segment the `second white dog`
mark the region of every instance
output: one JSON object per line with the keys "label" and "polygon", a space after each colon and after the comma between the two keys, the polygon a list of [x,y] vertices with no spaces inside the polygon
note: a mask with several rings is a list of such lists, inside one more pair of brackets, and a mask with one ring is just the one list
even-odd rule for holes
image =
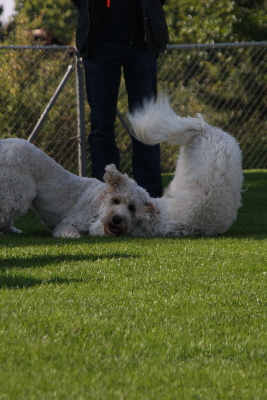
{"label": "second white dog", "polygon": [[113,165],[108,166],[104,177],[105,183],[93,178],[79,177],[67,171],[34,145],[22,139],[2,139],[0,143],[0,234],[8,232],[21,233],[13,225],[14,220],[26,213],[28,209],[32,208],[45,225],[56,237],[77,238],[82,234],[114,236],[131,234],[133,231],[139,235],[138,226],[140,222],[138,215],[138,210],[147,210],[150,199],[148,193],[125,174],[121,174]]}
{"label": "second white dog", "polygon": [[232,224],[236,218],[238,209],[241,205],[242,167],[241,151],[235,139],[227,133],[206,123],[200,115],[196,118],[181,118],[174,113],[166,98],[160,97],[158,101],[149,103],[142,109],[129,116],[135,135],[141,141],[151,145],[162,142],[181,146],[174,177],[162,198],[158,199],[153,199],[150,213],[143,215],[142,229],[144,235],[216,235],[224,233]]}

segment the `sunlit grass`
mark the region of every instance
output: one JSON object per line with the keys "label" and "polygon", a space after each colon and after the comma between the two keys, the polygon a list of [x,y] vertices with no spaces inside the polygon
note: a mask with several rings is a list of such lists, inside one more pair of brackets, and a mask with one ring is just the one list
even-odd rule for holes
{"label": "sunlit grass", "polygon": [[23,236],[7,235],[1,238],[0,313],[0,400],[43,399],[156,399],[266,399],[267,337],[267,263],[266,259],[267,215],[267,171],[248,171],[245,175],[243,202],[238,218],[227,234],[219,237],[195,238],[102,238],[86,237],[76,240],[54,239],[31,212],[15,225],[24,230]]}

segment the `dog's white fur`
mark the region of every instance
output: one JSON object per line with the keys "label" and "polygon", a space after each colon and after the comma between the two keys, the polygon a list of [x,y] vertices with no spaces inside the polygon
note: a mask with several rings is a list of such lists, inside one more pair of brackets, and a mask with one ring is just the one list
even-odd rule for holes
{"label": "dog's white fur", "polygon": [[136,137],[143,142],[151,145],[162,142],[181,146],[174,177],[162,198],[152,200],[146,191],[140,187],[125,174],[121,174],[113,164],[107,167],[104,177],[105,183],[92,178],[81,178],[67,171],[39,149],[25,140],[17,139],[0,139],[0,232],[21,232],[13,227],[13,221],[27,212],[30,207],[34,210],[49,230],[57,237],[76,238],[83,234],[117,236],[121,234],[150,236],[161,235],[215,235],[224,233],[234,221],[241,203],[242,170],[241,161],[241,152],[235,139],[220,129],[208,125],[202,118],[181,118],[174,113],[166,98],[160,97],[157,102],[149,102],[141,109],[129,116]]}
{"label": "dog's white fur", "polygon": [[40,218],[44,224],[56,237],[77,238],[82,234],[116,236],[120,234],[139,234],[138,226],[140,222],[138,216],[141,209],[140,219],[143,218],[143,210],[147,210],[150,199],[148,193],[125,174],[121,174],[113,164],[107,167],[104,177],[105,183],[93,178],[79,177],[67,171],[34,145],[22,139],[1,139],[0,144],[0,233],[11,232],[21,233],[13,225],[13,221],[24,214],[31,207]]}
{"label": "dog's white fur", "polygon": [[150,206],[149,218],[144,216],[142,224],[143,234],[148,235],[215,235],[225,233],[237,217],[237,211],[241,204],[241,189],[243,180],[241,151],[235,139],[227,133],[206,123],[200,115],[196,118],[182,118],[176,115],[170,106],[167,97],[160,96],[158,100],[147,103],[143,108],[128,116],[136,138],[145,143],[151,145],[162,142],[181,146],[174,177],[162,198],[153,200]]}

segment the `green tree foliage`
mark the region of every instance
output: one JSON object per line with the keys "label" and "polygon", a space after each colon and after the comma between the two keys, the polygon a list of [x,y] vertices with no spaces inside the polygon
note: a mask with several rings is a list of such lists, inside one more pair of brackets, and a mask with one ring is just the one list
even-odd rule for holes
{"label": "green tree foliage", "polygon": [[70,0],[56,0],[58,1],[50,0],[16,0],[16,9],[19,14],[24,14],[28,19],[31,29],[38,29],[42,27],[45,27],[51,30],[56,36],[64,41],[64,44],[74,44],[75,29],[77,20],[77,11],[73,4]]}
{"label": "green tree foliage", "polygon": [[232,41],[235,39],[233,35],[233,25],[236,20],[234,12],[234,1],[230,0],[189,0],[169,0],[165,7],[170,33],[170,38],[172,43],[180,44],[183,43],[202,43]]}
{"label": "green tree foliage", "polygon": [[237,35],[239,41],[263,41],[267,40],[267,0],[236,0],[235,11],[236,17],[237,19],[234,25],[234,31]]}
{"label": "green tree foliage", "polygon": [[199,43],[245,41],[258,41],[267,39],[267,0],[172,0],[168,0],[165,7],[170,33],[171,43],[181,44],[184,43]]}

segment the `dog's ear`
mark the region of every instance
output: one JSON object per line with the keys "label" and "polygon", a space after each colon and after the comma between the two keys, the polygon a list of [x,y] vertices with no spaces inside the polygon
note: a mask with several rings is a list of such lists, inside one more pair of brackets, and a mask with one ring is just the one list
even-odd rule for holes
{"label": "dog's ear", "polygon": [[147,203],[145,203],[145,207],[141,207],[137,209],[136,215],[137,219],[146,223],[151,222],[153,221],[155,217],[159,214],[159,211],[157,207],[151,202]]}
{"label": "dog's ear", "polygon": [[109,185],[113,187],[116,186],[123,184],[127,181],[128,177],[128,175],[127,174],[123,174],[119,172],[114,164],[109,164],[111,165],[106,166],[105,171],[106,171],[103,178],[105,182]]}
{"label": "dog's ear", "polygon": [[148,212],[156,214],[159,214],[159,210],[158,209],[155,205],[155,204],[151,202],[147,202],[146,201],[145,206],[148,210]]}

